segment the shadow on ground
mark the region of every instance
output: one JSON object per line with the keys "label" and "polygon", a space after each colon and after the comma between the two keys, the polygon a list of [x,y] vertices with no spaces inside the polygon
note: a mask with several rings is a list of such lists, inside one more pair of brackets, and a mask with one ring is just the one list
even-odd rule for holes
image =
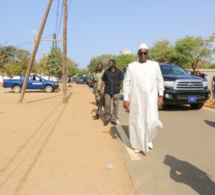
{"label": "shadow on ground", "polygon": [[210,121],[206,120],[204,120],[206,124],[208,124],[210,126],[215,127],[215,122]]}
{"label": "shadow on ground", "polygon": [[215,184],[206,173],[201,170],[188,162],[180,160],[172,156],[168,155],[165,156],[164,164],[170,167],[170,178],[177,182],[182,183],[183,183],[189,186],[199,194],[204,194],[211,195],[215,193]]}
{"label": "shadow on ground", "polygon": [[[114,140],[115,139],[118,138],[116,137],[120,138],[121,141],[123,142],[123,141],[118,131],[117,126],[112,126],[110,129],[110,134]],[[129,133],[128,126],[125,126],[121,125],[122,128],[124,132],[128,138],[129,140]]]}

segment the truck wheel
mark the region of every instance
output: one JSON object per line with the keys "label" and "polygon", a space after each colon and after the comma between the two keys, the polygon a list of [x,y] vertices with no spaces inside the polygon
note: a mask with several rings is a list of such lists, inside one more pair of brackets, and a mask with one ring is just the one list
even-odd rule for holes
{"label": "truck wheel", "polygon": [[45,91],[48,93],[54,92],[52,91],[54,90],[52,86],[48,85],[45,87]]}
{"label": "truck wheel", "polygon": [[17,85],[16,84],[13,88],[13,91],[16,93],[20,93],[21,91],[21,86]]}
{"label": "truck wheel", "polygon": [[190,106],[191,108],[196,110],[201,109],[204,105],[204,103],[198,103],[194,104],[190,104]]}

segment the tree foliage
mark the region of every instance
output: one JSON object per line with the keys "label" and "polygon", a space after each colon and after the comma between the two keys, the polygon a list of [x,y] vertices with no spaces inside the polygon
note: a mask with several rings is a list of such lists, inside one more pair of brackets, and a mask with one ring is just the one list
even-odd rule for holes
{"label": "tree foliage", "polygon": [[[5,70],[6,74],[10,77],[12,77],[16,75],[25,74],[29,64],[29,59],[28,59],[22,58],[24,59],[20,59],[14,62],[12,62],[6,65]],[[34,69],[33,70],[34,72]]]}
{"label": "tree foliage", "polygon": [[211,64],[209,67],[209,69],[215,69],[215,64]]}
{"label": "tree foliage", "polygon": [[123,67],[127,67],[129,63],[134,62],[137,58],[137,56],[132,54],[122,54],[120,55],[115,58],[116,62],[116,67],[120,69],[121,71]]}
{"label": "tree foliage", "polygon": [[90,76],[90,73],[88,69],[82,68],[84,69],[77,69],[76,72],[76,76],[81,76],[85,75],[86,76]]}
{"label": "tree foliage", "polygon": [[162,41],[156,42],[154,46],[151,49],[150,47],[149,56],[152,60],[157,61],[160,63],[173,63],[175,58],[176,53],[175,52],[174,46],[171,46],[170,42],[168,40],[164,40]]}
{"label": "tree foliage", "polygon": [[48,71],[46,65],[46,64],[48,57],[47,56],[43,56],[42,60],[41,58],[40,60],[36,65],[36,72],[40,74],[47,75],[48,75]]}
{"label": "tree foliage", "polygon": [[117,57],[114,55],[107,54],[103,54],[97,57],[93,57],[90,62],[88,66],[89,73],[90,71],[91,73],[95,71],[95,69],[99,63],[102,63],[104,67],[105,70],[108,66],[108,62],[110,59],[114,59]]}
{"label": "tree foliage", "polygon": [[94,57],[92,58],[88,67],[89,72],[94,72],[96,68],[99,63],[102,63],[104,67],[104,69],[107,69],[108,67],[108,63],[110,59],[114,59],[116,62],[116,67],[120,69],[124,68],[122,67],[127,67],[129,63],[130,63],[136,60],[137,58],[137,56],[132,54],[122,54],[117,56],[113,55],[103,54],[97,57]]}
{"label": "tree foliage", "polygon": [[184,38],[177,41],[176,41],[175,45],[171,45],[169,41],[167,40],[160,41],[156,43],[155,44],[150,50],[149,54],[151,59],[157,61],[161,63],[171,63],[176,64],[184,68],[191,68],[195,71],[198,65],[202,67],[208,67],[210,63],[212,55],[215,53],[215,50],[213,45],[214,41],[215,34],[212,34],[211,36],[207,38],[197,37],[188,36]]}
{"label": "tree foliage", "polygon": [[69,58],[67,58],[67,73],[68,77],[70,77],[76,75],[78,71],[77,64],[74,63],[76,62],[74,62]]}
{"label": "tree foliage", "polygon": [[22,73],[26,71],[26,68],[29,62],[30,56],[30,52],[26,50],[15,48],[17,47],[11,46],[0,46],[0,72],[2,73],[6,73],[6,74],[11,76]]}
{"label": "tree foliage", "polygon": [[205,62],[203,61],[208,61],[211,59],[212,53],[213,55],[215,51],[212,43],[214,42],[214,36],[215,34],[214,34],[207,39],[206,39],[199,37],[194,37],[188,36],[183,39],[177,41],[175,47],[176,52],[177,54],[176,59],[176,63],[186,65],[190,67],[191,66],[194,71],[194,74],[197,67],[197,66],[200,62],[203,63]]}
{"label": "tree foliage", "polygon": [[45,65],[46,71],[47,69],[48,76],[54,76],[60,78],[61,78],[63,73],[62,68],[63,61],[62,60],[62,53],[60,48],[58,47],[53,47],[52,46],[51,51],[48,55]]}
{"label": "tree foliage", "polygon": [[[48,57],[46,56],[44,56],[39,62],[36,66],[36,72],[44,75],[55,76],[50,73],[48,68],[53,68],[55,67],[51,67],[52,65],[51,63],[50,66],[47,66]],[[74,62],[69,58],[67,58],[67,73],[68,77],[70,77],[76,75],[77,71],[78,71],[77,64]],[[62,59],[62,52],[61,55],[55,55]],[[53,61],[58,61],[57,59]],[[57,73],[56,75],[58,75]],[[62,67],[62,64],[61,65]]]}

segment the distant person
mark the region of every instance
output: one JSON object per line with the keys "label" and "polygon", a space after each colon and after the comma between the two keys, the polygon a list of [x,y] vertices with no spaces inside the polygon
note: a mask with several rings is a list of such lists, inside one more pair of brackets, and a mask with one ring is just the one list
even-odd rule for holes
{"label": "distant person", "polygon": [[126,67],[125,67],[124,66],[122,70],[124,77],[127,69]]}
{"label": "distant person", "polygon": [[202,73],[201,76],[204,81],[207,81],[206,77],[204,73]]}
{"label": "distant person", "polygon": [[[125,77],[126,72],[127,68],[125,67],[122,68],[123,77]],[[121,82],[121,89],[123,89],[123,82]]]}
{"label": "distant person", "polygon": [[98,69],[98,65],[95,69],[95,70],[92,76],[92,80],[94,84],[93,87],[93,92],[95,96],[96,105],[98,106],[99,96],[99,94],[97,90],[97,87],[95,87],[95,78],[99,68]]}
{"label": "distant person", "polygon": [[163,103],[163,97],[164,85],[163,79],[160,68],[158,62],[148,60],[148,47],[145,43],[141,43],[138,49],[138,60],[134,62],[129,64],[126,73],[123,83],[123,90],[124,100],[123,105],[125,109],[129,109],[129,137],[131,145],[135,152],[147,152],[153,148],[152,140],[155,136],[158,129],[163,127],[163,126],[159,119],[158,112],[158,106],[161,106]]}
{"label": "distant person", "polygon": [[[103,64],[101,62],[97,67],[97,73],[95,75],[95,79],[94,77],[95,82],[94,85],[94,89],[95,89],[97,94],[101,93],[100,92],[100,88],[102,80],[102,77],[104,72],[103,68]],[[104,106],[105,101],[104,94],[101,96],[100,97],[98,101],[98,107],[96,113],[97,114],[92,117],[96,120],[99,119],[100,114],[101,112],[102,106]]]}
{"label": "distant person", "polygon": [[214,74],[212,81],[212,100],[215,100],[215,76]]}
{"label": "distant person", "polygon": [[201,73],[199,72],[201,71],[196,71],[196,74],[195,75],[199,77],[202,77]]}
{"label": "distant person", "polygon": [[[124,77],[122,71],[116,67],[116,61],[112,59],[108,61],[108,68],[104,73],[102,77],[102,80],[100,88],[100,96],[104,95],[103,94],[103,88],[104,86],[105,105],[105,117],[104,126],[109,125],[107,124],[111,121],[112,124],[115,125],[117,124],[116,119],[118,112],[119,97],[120,89],[120,84]],[[113,105],[112,114],[111,111],[111,107],[113,101]]]}

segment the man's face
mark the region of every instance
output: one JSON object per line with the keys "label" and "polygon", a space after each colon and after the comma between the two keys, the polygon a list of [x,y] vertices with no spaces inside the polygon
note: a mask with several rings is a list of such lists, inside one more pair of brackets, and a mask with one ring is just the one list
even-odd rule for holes
{"label": "man's face", "polygon": [[197,71],[196,74],[198,76],[200,76],[200,72]]}
{"label": "man's face", "polygon": [[141,62],[146,62],[148,58],[148,50],[146,49],[141,49],[139,50],[138,51],[138,55],[140,63]]}
{"label": "man's face", "polygon": [[110,68],[114,67],[114,63],[111,61],[108,62],[108,67]]}

